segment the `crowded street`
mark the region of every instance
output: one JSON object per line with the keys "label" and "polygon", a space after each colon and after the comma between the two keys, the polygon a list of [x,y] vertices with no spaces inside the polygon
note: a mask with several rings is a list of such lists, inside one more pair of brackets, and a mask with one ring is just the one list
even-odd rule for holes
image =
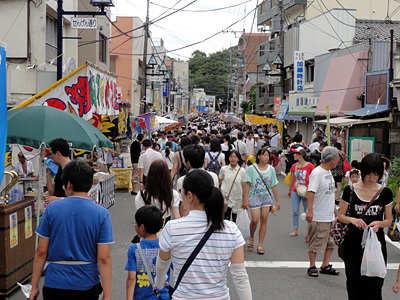
{"label": "crowded street", "polygon": [[[319,278],[310,278],[306,272],[308,267],[307,246],[304,240],[306,233],[306,221],[301,220],[299,236],[294,238],[289,237],[291,226],[291,203],[286,194],[287,189],[283,182],[283,176],[279,176],[278,190],[282,197],[282,210],[275,216],[270,217],[266,239],[264,243],[265,255],[260,256],[245,249],[245,262],[251,285],[254,299],[280,299],[285,300],[310,298],[319,300],[346,299],[345,276],[343,262],[335,252],[332,259],[333,265],[342,273],[338,276],[320,275]],[[113,265],[112,278],[112,291],[113,299],[125,299],[126,271],[124,271],[127,252],[132,238],[135,234],[133,220],[136,209],[134,205],[134,197],[126,192],[116,192],[116,203],[109,210],[111,215],[114,232],[115,243],[111,247],[111,252]],[[397,295],[393,294],[392,287],[396,278],[398,263],[400,256],[400,243],[388,244],[388,272],[383,289],[383,299],[391,300],[398,299]],[[230,289],[231,300],[238,300],[233,283],[228,276],[228,285]],[[10,296],[9,300],[22,300],[26,299],[20,290]]]}

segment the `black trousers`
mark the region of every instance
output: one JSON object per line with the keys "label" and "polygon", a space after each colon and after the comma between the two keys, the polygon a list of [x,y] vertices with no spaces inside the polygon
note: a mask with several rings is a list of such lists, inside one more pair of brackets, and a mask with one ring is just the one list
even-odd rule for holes
{"label": "black trousers", "polygon": [[75,290],[61,289],[51,288],[44,286],[43,289],[43,299],[46,300],[72,300],[70,299],[79,300],[98,300],[100,295],[103,290],[100,282],[90,289],[85,291]]}

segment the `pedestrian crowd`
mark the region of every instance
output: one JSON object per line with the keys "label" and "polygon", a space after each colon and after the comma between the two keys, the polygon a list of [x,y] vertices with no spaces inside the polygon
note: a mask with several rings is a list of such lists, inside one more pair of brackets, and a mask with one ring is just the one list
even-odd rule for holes
{"label": "pedestrian crowd", "polygon": [[[137,211],[134,216],[135,235],[127,252],[126,299],[230,299],[226,272],[230,271],[239,299],[252,299],[250,281],[244,265],[244,246],[248,250],[264,256],[263,244],[266,234],[269,213],[276,214],[281,208],[277,185],[279,175],[284,174],[292,204],[293,231],[288,236],[295,238],[299,235],[299,219],[301,205],[308,223],[306,239],[310,265],[306,273],[311,277],[317,277],[321,274],[340,275],[329,261],[337,245],[331,230],[337,223],[349,224],[347,233],[340,248],[345,267],[347,293],[349,299],[382,299],[383,278],[364,276],[361,271],[364,249],[361,244],[365,238],[361,229],[370,229],[377,234],[385,264],[387,260],[386,242],[383,229],[392,223],[392,191],[386,187],[391,161],[377,154],[368,154],[359,162],[348,162],[339,142],[329,147],[321,128],[316,129],[310,144],[306,146],[300,133],[281,136],[275,123],[254,128],[204,119],[197,119],[189,126],[177,130],[135,135],[130,148],[132,167],[132,193]],[[104,299],[111,299],[111,267],[110,244],[114,242],[110,216],[107,210],[93,203],[86,195],[93,183],[93,170],[81,159],[69,160],[69,144],[61,138],[51,141],[49,156],[59,167],[53,183],[49,170],[47,182],[49,196],[45,199],[47,206],[36,232],[40,237],[34,260],[31,299],[39,299],[39,278],[45,268],[44,299],[97,299],[102,292]],[[250,209],[250,219],[246,225],[250,235],[244,238],[239,222],[240,213]],[[323,262],[317,269],[316,260],[318,253],[323,253]],[[400,269],[393,291],[398,293],[400,286]],[[342,192],[343,178],[346,186]],[[394,209],[399,210],[399,200]],[[257,240],[254,234],[259,228]]]}

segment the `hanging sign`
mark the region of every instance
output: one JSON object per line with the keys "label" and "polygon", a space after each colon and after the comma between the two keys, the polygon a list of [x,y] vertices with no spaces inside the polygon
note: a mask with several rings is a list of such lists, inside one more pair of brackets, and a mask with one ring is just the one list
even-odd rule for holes
{"label": "hanging sign", "polygon": [[304,67],[304,52],[294,51],[294,90],[297,91],[303,91],[304,89],[304,76],[305,72]]}

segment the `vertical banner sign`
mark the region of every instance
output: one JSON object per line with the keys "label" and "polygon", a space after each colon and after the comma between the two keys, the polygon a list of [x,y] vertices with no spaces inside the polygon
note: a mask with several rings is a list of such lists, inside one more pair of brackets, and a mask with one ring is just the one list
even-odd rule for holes
{"label": "vertical banner sign", "polygon": [[168,82],[166,82],[163,86],[163,97],[168,97]]}
{"label": "vertical banner sign", "polygon": [[10,230],[10,248],[12,248],[18,245],[18,224],[17,213],[15,212],[9,216]]}
{"label": "vertical banner sign", "polygon": [[304,81],[304,73],[305,75],[304,68],[304,52],[294,51],[294,90],[297,91],[303,91]]}
{"label": "vertical banner sign", "polygon": [[281,103],[281,97],[274,97],[274,114],[276,115],[278,113]]}
{"label": "vertical banner sign", "polygon": [[327,137],[327,143],[329,147],[330,145],[330,120],[329,105],[329,101],[326,105],[326,109],[327,123],[326,131]]}
{"label": "vertical banner sign", "polygon": [[31,237],[33,233],[32,226],[32,206],[27,206],[29,207],[25,207],[25,239],[27,239]]}
{"label": "vertical banner sign", "polygon": [[6,52],[5,45],[0,44],[0,129],[1,127],[0,134],[0,184],[1,184],[4,172],[5,163],[6,159],[6,150],[7,144],[6,146],[7,128],[7,101],[6,78]]}

